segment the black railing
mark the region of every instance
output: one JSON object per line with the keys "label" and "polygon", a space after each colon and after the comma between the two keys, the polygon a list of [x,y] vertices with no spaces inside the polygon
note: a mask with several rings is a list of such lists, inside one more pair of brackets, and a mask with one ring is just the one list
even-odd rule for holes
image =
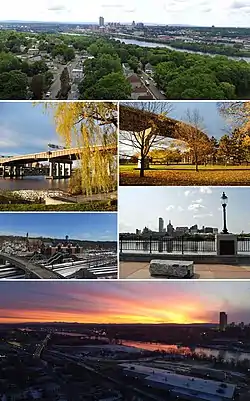
{"label": "black railing", "polygon": [[238,253],[250,253],[250,237],[245,237],[239,236],[237,240],[237,247]]}
{"label": "black railing", "polygon": [[126,236],[120,235],[119,242],[119,247],[120,253],[138,253],[142,252],[149,253],[174,253],[179,254],[212,253],[216,253],[216,249],[215,238],[206,238],[198,237],[200,238],[188,237],[178,237],[174,238],[170,237],[161,237],[149,236],[145,237],[141,236],[128,237]]}

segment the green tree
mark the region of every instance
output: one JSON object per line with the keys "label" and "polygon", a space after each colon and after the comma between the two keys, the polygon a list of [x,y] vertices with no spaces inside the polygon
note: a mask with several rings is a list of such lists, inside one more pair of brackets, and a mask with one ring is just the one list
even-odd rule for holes
{"label": "green tree", "polygon": [[131,86],[121,72],[114,73],[114,72],[105,76],[98,81],[94,86],[89,88],[84,92],[84,96],[83,98],[87,99],[100,100],[98,99],[105,100],[115,99],[118,100],[125,100],[130,98],[132,89]]}
{"label": "green tree", "polygon": [[27,93],[28,84],[28,80],[27,75],[20,71],[11,71],[9,72],[5,72],[0,74],[0,98],[3,100],[20,100],[27,99],[28,91]]}
{"label": "green tree", "polygon": [[58,99],[62,99],[66,100],[68,97],[69,92],[71,88],[70,84],[70,80],[69,73],[67,67],[65,67],[60,77],[61,85],[60,91],[58,92],[57,97]]}
{"label": "green tree", "polygon": [[31,90],[33,94],[32,97],[34,100],[38,100],[43,99],[43,96],[45,88],[45,82],[44,75],[40,74],[36,75],[34,75],[31,82]]}

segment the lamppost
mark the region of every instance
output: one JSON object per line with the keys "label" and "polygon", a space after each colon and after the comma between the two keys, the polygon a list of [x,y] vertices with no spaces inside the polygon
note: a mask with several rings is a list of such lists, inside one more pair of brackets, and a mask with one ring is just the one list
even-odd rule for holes
{"label": "lamppost", "polygon": [[223,210],[223,231],[222,229],[223,234],[228,234],[228,230],[226,224],[226,207],[228,202],[228,198],[225,193],[224,191],[221,197],[221,202]]}

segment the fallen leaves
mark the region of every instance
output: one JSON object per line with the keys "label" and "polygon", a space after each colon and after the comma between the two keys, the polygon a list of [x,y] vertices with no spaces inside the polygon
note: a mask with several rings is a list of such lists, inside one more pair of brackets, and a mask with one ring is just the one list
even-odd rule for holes
{"label": "fallen leaves", "polygon": [[195,185],[234,186],[245,186],[250,185],[250,169],[231,169],[227,171],[225,170],[202,170],[198,172],[191,170],[182,171],[174,170],[145,170],[145,177],[141,178],[139,170],[133,170],[131,169],[126,171],[123,169],[120,173],[120,185],[132,186],[136,185],[147,186],[152,186],[156,185],[161,186],[188,186]]}

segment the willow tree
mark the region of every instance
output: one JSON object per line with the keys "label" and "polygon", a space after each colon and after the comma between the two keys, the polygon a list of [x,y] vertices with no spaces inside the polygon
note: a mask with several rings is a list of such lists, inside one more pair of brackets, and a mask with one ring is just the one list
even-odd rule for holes
{"label": "willow tree", "polygon": [[73,175],[71,182],[71,189],[76,192],[76,186],[83,193],[87,195],[92,195],[93,193],[106,192],[116,189],[117,179],[117,104],[104,102],[62,102],[58,103],[46,103],[45,107],[52,109],[57,132],[64,144],[66,148],[76,147],[78,150],[77,155],[79,167]]}

